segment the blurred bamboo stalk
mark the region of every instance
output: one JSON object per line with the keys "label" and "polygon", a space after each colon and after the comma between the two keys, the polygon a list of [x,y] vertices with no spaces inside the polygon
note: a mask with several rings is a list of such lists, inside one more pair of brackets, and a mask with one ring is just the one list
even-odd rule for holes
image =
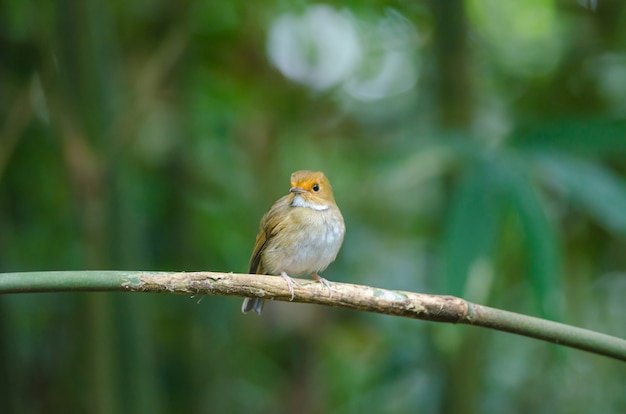
{"label": "blurred bamboo stalk", "polygon": [[26,85],[14,101],[4,124],[0,130],[0,182],[15,148],[25,129],[32,118],[33,114],[33,109],[30,100],[30,86]]}
{"label": "blurred bamboo stalk", "polygon": [[[443,296],[391,290],[361,285],[333,282],[332,296],[326,287],[312,280],[297,279],[294,302],[309,303],[342,308],[439,322],[458,323],[485,327],[538,339],[626,361],[626,340],[568,325],[475,304],[453,296]],[[118,291],[252,297],[283,301],[289,301],[291,297],[289,288],[282,278],[273,276],[211,272],[170,273],[114,271],[62,271],[54,272],[0,273],[0,293],[21,293],[65,291]]]}
{"label": "blurred bamboo stalk", "polygon": [[434,0],[429,3],[434,23],[434,36],[435,64],[437,68],[435,80],[439,102],[439,121],[444,128],[466,128],[472,121],[472,86],[470,68],[470,62],[467,49],[467,26],[465,4],[462,0],[455,0],[442,2]]}

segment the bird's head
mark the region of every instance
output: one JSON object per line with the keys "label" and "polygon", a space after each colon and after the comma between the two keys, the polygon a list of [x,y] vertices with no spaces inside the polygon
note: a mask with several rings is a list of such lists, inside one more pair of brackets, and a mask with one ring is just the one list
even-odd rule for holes
{"label": "bird's head", "polygon": [[291,176],[291,185],[289,199],[291,207],[307,207],[316,210],[326,210],[335,203],[331,185],[325,175],[321,172],[316,172],[304,170],[294,172]]}

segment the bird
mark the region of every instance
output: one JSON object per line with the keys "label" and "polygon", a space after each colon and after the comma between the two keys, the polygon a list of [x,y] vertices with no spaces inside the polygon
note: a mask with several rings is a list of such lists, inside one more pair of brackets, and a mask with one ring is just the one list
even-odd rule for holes
{"label": "bird", "polygon": [[[290,277],[308,274],[328,288],[332,296],[332,288],[330,282],[317,274],[324,270],[335,260],[342,245],[346,230],[343,216],[335,201],[330,182],[322,172],[300,170],[291,174],[289,193],[276,201],[262,218],[249,264],[249,274],[281,275],[287,282],[293,301],[295,281]],[[245,298],[241,309],[244,314],[252,310],[260,315],[263,308],[264,300],[259,298]]]}

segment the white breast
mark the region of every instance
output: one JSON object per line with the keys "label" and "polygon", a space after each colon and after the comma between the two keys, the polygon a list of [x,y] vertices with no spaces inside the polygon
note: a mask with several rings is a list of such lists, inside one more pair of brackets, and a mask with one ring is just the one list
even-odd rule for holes
{"label": "white breast", "polygon": [[[308,208],[297,208],[293,210],[293,219],[289,221],[291,226],[296,226],[290,234],[294,235],[287,241],[283,238],[275,238],[271,240],[265,250],[262,258],[264,267],[267,272],[273,274],[279,274],[283,271],[292,276],[296,276],[313,272],[321,272],[334,261],[342,244],[345,232],[345,225],[338,209],[327,206],[322,209],[320,205],[307,205]],[[313,215],[309,209],[314,209]]]}

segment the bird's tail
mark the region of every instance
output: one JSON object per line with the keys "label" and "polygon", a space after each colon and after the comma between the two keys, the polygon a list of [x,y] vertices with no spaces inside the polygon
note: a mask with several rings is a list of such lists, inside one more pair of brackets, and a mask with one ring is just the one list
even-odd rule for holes
{"label": "bird's tail", "polygon": [[264,303],[264,299],[254,298],[245,298],[245,299],[242,305],[242,312],[245,314],[252,310],[255,312],[259,315],[261,314],[263,307]]}

